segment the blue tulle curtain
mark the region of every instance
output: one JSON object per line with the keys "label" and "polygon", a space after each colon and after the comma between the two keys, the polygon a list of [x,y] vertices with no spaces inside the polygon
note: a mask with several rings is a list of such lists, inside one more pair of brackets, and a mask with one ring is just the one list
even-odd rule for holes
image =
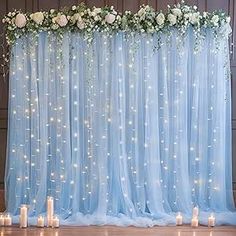
{"label": "blue tulle curtain", "polygon": [[7,211],[17,218],[21,204],[29,204],[30,223],[34,225],[37,215],[45,213],[46,196],[53,196],[55,200],[55,210],[62,223],[68,225],[108,224],[145,226],[174,224],[176,212],[183,212],[185,224],[190,222],[193,205],[200,207],[200,223],[205,224],[210,213],[214,212],[217,224],[236,224],[232,191],[231,132],[231,105],[228,36],[227,28],[223,28],[224,37],[216,37],[214,30],[205,29],[205,38],[196,40],[193,30],[189,29],[186,35],[182,36],[174,29],[169,33],[137,34],[119,32],[110,36],[100,33],[95,33],[92,43],[88,44],[81,33],[65,33],[62,39],[51,33],[41,32],[37,37],[29,35],[17,40],[11,51],[10,78],[8,146],[5,182],[6,190]]}

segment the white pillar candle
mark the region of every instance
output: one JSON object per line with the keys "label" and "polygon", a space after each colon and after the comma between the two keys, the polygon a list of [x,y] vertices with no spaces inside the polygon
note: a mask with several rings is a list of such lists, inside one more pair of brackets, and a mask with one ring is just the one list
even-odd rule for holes
{"label": "white pillar candle", "polygon": [[2,214],[0,214],[0,226],[4,226],[4,215]]}
{"label": "white pillar candle", "polygon": [[20,222],[19,220],[20,224],[20,228],[25,228],[27,227],[28,217],[28,212],[27,205],[22,205],[20,209]]}
{"label": "white pillar candle", "polygon": [[37,227],[44,227],[45,223],[44,222],[44,217],[43,216],[39,216],[37,220]]}
{"label": "white pillar candle", "polygon": [[57,228],[59,227],[59,218],[56,216],[54,216],[52,222],[52,227]]}
{"label": "white pillar candle", "polygon": [[208,226],[210,227],[214,227],[215,225],[215,218],[213,214],[211,214],[208,218]]}
{"label": "white pillar candle", "polygon": [[194,227],[198,227],[198,218],[197,217],[193,217],[191,221],[191,226]]}
{"label": "white pillar candle", "polygon": [[47,199],[47,225],[48,227],[52,226],[52,222],[54,213],[54,202],[53,197],[48,196]]}
{"label": "white pillar candle", "polygon": [[180,212],[179,212],[177,216],[176,217],[176,225],[178,226],[183,224],[183,218]]}
{"label": "white pillar candle", "polygon": [[5,214],[4,221],[4,225],[7,226],[11,226],[12,224],[12,219],[10,215],[8,213],[6,216]]}
{"label": "white pillar candle", "polygon": [[198,207],[194,207],[193,210],[193,218],[196,217],[198,217],[199,213],[199,211]]}

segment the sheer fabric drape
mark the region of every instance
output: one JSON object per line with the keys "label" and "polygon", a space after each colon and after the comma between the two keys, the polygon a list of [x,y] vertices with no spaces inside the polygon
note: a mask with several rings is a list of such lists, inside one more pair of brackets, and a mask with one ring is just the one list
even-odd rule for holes
{"label": "sheer fabric drape", "polygon": [[[17,218],[20,204],[29,204],[30,222],[34,225],[37,215],[45,213],[45,199],[49,195],[54,197],[56,214],[61,218],[62,224],[73,225],[108,224],[145,226],[174,224],[176,211],[183,212],[185,223],[190,222],[192,207],[196,205],[200,207],[200,223],[206,224],[209,213],[215,212],[217,224],[236,224],[232,194],[231,131],[231,103],[229,65],[228,35],[215,41],[213,30],[206,30],[206,37],[201,42],[197,51],[193,32],[190,29],[184,39],[174,29],[172,34],[136,35],[130,36],[121,32],[112,36],[96,33],[92,44],[88,45],[80,33],[66,33],[61,41],[55,35],[41,32],[36,40],[29,36],[20,38],[12,48],[10,76],[8,147],[5,183],[6,188],[7,210]],[[159,40],[161,47],[157,48]]]}

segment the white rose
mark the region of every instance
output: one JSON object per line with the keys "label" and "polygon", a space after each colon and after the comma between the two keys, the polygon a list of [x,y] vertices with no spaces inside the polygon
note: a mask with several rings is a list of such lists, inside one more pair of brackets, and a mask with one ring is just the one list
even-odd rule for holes
{"label": "white rose", "polygon": [[175,25],[176,23],[176,16],[172,14],[169,14],[168,16],[168,20],[170,23],[170,25]]}
{"label": "white rose", "polygon": [[203,12],[203,17],[206,18],[208,13],[207,12]]}
{"label": "white rose", "polygon": [[219,16],[218,15],[214,15],[211,20],[211,22],[215,25],[217,25],[219,20]]}
{"label": "white rose", "polygon": [[42,12],[38,12],[31,14],[30,17],[34,22],[38,24],[42,24],[43,20],[44,20],[44,16]]}
{"label": "white rose", "polygon": [[97,13],[93,11],[92,11],[90,15],[94,17],[98,14]]}
{"label": "white rose", "polygon": [[59,16],[55,17],[55,21],[59,26],[63,27],[67,25],[68,21],[66,16],[64,15],[57,15]]}
{"label": "white rose", "polygon": [[141,16],[145,14],[145,10],[146,9],[142,8],[138,11],[138,15]]}
{"label": "white rose", "polygon": [[116,19],[115,15],[114,15],[110,13],[108,13],[105,17],[105,21],[110,24],[112,24],[115,20]]}
{"label": "white rose", "polygon": [[75,9],[76,11],[76,6],[74,4],[72,7],[73,12]]}
{"label": "white rose", "polygon": [[230,16],[229,16],[227,17],[226,18],[226,23],[230,23],[230,19],[231,21]]}
{"label": "white rose", "polygon": [[101,13],[101,8],[94,8],[93,11],[97,14]]}
{"label": "white rose", "polygon": [[185,20],[186,19],[190,19],[192,14],[193,13],[187,13],[185,14],[184,15]]}
{"label": "white rose", "polygon": [[50,13],[53,14],[55,11],[55,9],[50,9]]}
{"label": "white rose", "polygon": [[185,11],[189,11],[190,7],[186,5],[185,4],[184,9]]}
{"label": "white rose", "polygon": [[165,17],[163,13],[159,13],[156,18],[156,21],[158,25],[163,25],[165,20]]}
{"label": "white rose", "polygon": [[85,28],[85,24],[83,20],[78,20],[77,23],[77,27],[81,30],[83,30]]}
{"label": "white rose", "polygon": [[182,13],[181,9],[177,8],[175,8],[171,10],[173,14],[174,15],[178,17],[182,15]]}
{"label": "white rose", "polygon": [[189,19],[191,24],[195,24],[199,23],[200,17],[199,13],[194,13],[190,15]]}
{"label": "white rose", "polygon": [[116,15],[118,16],[116,17],[119,22],[121,20],[121,16],[120,15]]}
{"label": "white rose", "polygon": [[75,13],[73,16],[72,15],[70,19],[73,24],[75,24],[77,20],[78,21],[80,18],[81,20],[81,15],[79,13]]}
{"label": "white rose", "polygon": [[101,17],[100,16],[96,16],[95,15],[94,20],[97,21],[101,20]]}
{"label": "white rose", "polygon": [[15,22],[16,26],[19,28],[23,28],[26,24],[26,18],[24,14],[19,13],[16,15]]}

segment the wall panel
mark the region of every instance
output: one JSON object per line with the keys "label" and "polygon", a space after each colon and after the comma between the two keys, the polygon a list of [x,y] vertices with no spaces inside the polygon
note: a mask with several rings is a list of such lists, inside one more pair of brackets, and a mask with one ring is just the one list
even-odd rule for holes
{"label": "wall panel", "polygon": [[39,10],[48,10],[52,8],[57,9],[59,9],[60,3],[60,1],[58,0],[49,0],[51,1],[47,0],[38,0],[38,6]]}

